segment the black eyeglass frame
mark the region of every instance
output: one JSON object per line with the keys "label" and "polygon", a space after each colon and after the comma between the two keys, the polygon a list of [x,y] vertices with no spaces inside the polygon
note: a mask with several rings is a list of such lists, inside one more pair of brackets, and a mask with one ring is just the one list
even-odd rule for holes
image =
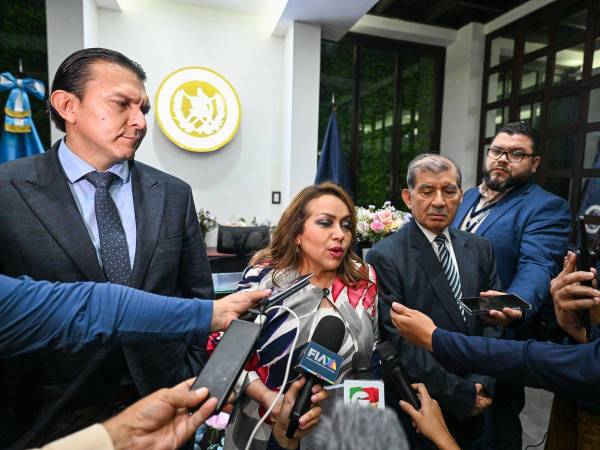
{"label": "black eyeglass frame", "polygon": [[[529,153],[522,153],[520,159],[514,159],[514,151],[507,151],[496,149],[491,147],[487,149],[486,155],[492,159],[496,160],[500,160],[505,155],[508,162],[519,163],[523,161],[525,157],[532,157],[539,156],[535,152]],[[497,157],[490,155],[490,151],[500,152],[500,155]]]}

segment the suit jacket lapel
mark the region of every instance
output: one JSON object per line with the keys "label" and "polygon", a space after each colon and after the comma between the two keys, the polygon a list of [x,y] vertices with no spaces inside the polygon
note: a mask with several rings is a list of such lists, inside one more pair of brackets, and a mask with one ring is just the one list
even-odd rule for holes
{"label": "suit jacket lapel", "polygon": [[[463,295],[464,298],[469,295],[464,293],[474,293],[479,294],[478,289],[478,277],[479,270],[477,266],[477,258],[467,246],[467,242],[465,238],[451,229],[449,231],[451,236],[453,249],[457,262]],[[470,335],[474,330],[475,320],[474,316],[467,314],[465,316]]]}
{"label": "suit jacket lapel", "polygon": [[473,195],[471,193],[467,194],[469,198],[465,197],[459,206],[457,213],[453,222],[453,226],[456,228],[460,228],[460,226],[464,219],[466,215],[471,209],[476,202],[478,201],[479,197],[479,193],[477,189],[472,191]]}
{"label": "suit jacket lapel", "polygon": [[425,274],[427,279],[441,304],[452,321],[459,330],[466,332],[467,328],[454,299],[448,280],[444,272],[437,256],[434,251],[432,246],[416,224],[412,221],[411,238],[411,248],[414,257]]}
{"label": "suit jacket lapel", "polygon": [[141,166],[131,163],[132,188],[136,222],[136,253],[130,282],[130,286],[138,289],[142,287],[147,268],[151,260],[158,242],[164,211],[166,195],[166,184],[153,179]]}
{"label": "suit jacket lapel", "polygon": [[100,282],[107,281],[98,261],[98,257],[75,201],[58,159],[58,143],[37,160],[37,165],[32,172],[31,176],[25,181],[13,180],[13,184],[23,197],[36,216],[43,224],[48,232],[79,269],[89,280]]}
{"label": "suit jacket lapel", "polygon": [[515,207],[518,203],[522,201],[526,194],[530,191],[533,186],[533,181],[523,186],[515,188],[513,192],[509,193],[506,197],[499,201],[491,210],[489,214],[482,222],[476,231],[476,235],[483,235],[496,221],[502,217],[511,209]]}

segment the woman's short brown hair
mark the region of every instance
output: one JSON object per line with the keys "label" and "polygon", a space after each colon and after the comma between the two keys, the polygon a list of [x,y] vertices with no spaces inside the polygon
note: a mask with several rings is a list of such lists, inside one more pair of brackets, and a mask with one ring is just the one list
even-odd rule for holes
{"label": "woman's short brown hair", "polygon": [[351,224],[351,242],[342,262],[339,267],[337,273],[345,284],[352,285],[361,280],[369,279],[368,270],[366,264],[353,250],[356,237],[356,215],[354,203],[344,189],[332,182],[324,182],[319,184],[306,187],[299,192],[284,211],[274,231],[269,246],[257,253],[251,260],[250,265],[264,265],[276,270],[273,277],[274,281],[278,274],[287,269],[292,268],[296,269],[300,268],[302,254],[297,251],[296,239],[303,231],[305,222],[308,217],[307,206],[310,201],[325,195],[331,195],[341,200],[347,207],[349,211]]}

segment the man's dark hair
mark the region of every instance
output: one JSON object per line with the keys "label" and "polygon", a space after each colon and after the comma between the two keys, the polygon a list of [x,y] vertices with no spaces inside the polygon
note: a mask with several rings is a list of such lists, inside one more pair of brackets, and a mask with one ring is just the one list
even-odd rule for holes
{"label": "man's dark hair", "polygon": [[[83,98],[85,86],[91,77],[93,65],[98,62],[105,62],[115,64],[129,70],[135,74],[142,82],[146,80],[146,74],[141,66],[121,53],[113,50],[102,48],[86,48],[73,53],[64,60],[58,68],[52,83],[50,94],[57,90],[63,90],[75,94],[79,99]],[[50,117],[58,129],[65,132],[65,121],[53,107],[48,99],[48,105]]]}
{"label": "man's dark hair", "polygon": [[524,121],[519,121],[513,122],[507,124],[500,129],[496,135],[496,136],[501,133],[505,133],[511,135],[517,135],[515,134],[523,135],[529,137],[532,142],[532,151],[537,154],[539,149],[540,143],[540,138],[537,130],[526,122]]}

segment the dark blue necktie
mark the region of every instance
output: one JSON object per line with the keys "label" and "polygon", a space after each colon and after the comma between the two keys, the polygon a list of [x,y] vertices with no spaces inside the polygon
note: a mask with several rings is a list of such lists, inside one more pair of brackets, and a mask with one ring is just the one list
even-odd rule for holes
{"label": "dark blue necktie", "polygon": [[455,300],[457,304],[462,317],[466,322],[465,312],[463,306],[458,301],[462,296],[462,291],[460,277],[457,268],[452,259],[449,251],[447,247],[447,241],[445,235],[441,234],[435,237],[435,241],[438,247],[438,256],[444,272],[449,282]]}
{"label": "dark blue necktie", "polygon": [[116,174],[109,172],[94,172],[88,173],[83,177],[95,187],[95,210],[100,242],[102,263],[104,272],[108,281],[119,284],[128,285],[131,271],[129,252],[125,232],[116,206],[109,193],[110,186],[119,178]]}

